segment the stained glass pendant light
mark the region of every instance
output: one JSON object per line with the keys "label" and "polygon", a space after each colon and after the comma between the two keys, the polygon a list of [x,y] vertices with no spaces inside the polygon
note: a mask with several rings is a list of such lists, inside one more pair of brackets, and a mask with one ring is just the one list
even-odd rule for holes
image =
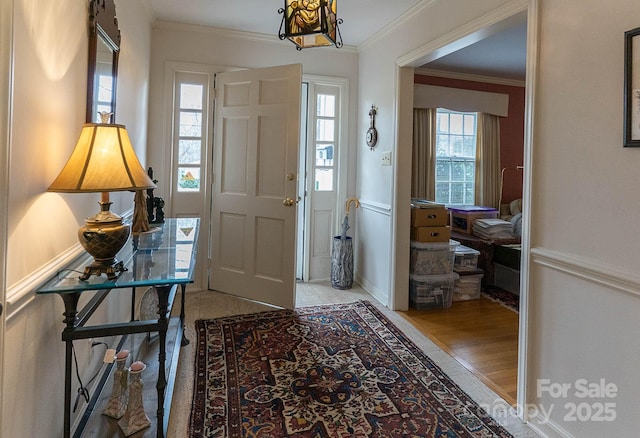
{"label": "stained glass pendant light", "polygon": [[337,0],[284,0],[284,7],[277,10],[283,16],[279,32],[279,39],[288,39],[296,45],[297,50],[313,47],[320,47],[334,45],[338,48],[344,46],[338,25],[342,23],[342,19],[337,19]]}

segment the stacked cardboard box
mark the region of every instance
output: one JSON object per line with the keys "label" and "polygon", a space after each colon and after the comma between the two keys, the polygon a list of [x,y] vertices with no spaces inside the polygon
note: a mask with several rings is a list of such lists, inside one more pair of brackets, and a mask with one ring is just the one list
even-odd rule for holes
{"label": "stacked cardboard box", "polygon": [[450,229],[448,225],[448,213],[444,205],[426,201],[419,201],[413,200],[411,207],[411,240],[410,271],[410,306],[418,310],[451,307],[454,283],[458,276],[453,270],[455,249],[460,243],[450,240]]}
{"label": "stacked cardboard box", "polygon": [[449,207],[450,217],[450,223],[453,230],[454,231],[467,234],[473,234],[473,224],[477,219],[494,218],[498,218],[498,210],[490,207],[476,206],[464,205],[466,206]]}
{"label": "stacked cardboard box", "polygon": [[448,212],[444,205],[428,201],[417,200],[413,200],[411,204],[411,240],[419,242],[448,242],[451,234],[448,224]]}

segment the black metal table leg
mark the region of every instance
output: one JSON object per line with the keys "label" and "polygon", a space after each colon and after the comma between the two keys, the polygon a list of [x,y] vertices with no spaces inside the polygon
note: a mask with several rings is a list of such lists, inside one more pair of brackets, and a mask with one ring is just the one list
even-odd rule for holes
{"label": "black metal table leg", "polygon": [[156,384],[158,398],[157,401],[157,438],[164,438],[164,413],[165,391],[167,383],[166,378],[165,364],[166,360],[166,338],[168,326],[167,312],[168,310],[168,299],[172,286],[157,286],[159,320],[158,318],[159,332],[159,355],[158,359],[159,365],[157,385]]}
{"label": "black metal table leg", "polygon": [[185,346],[189,344],[190,340],[186,337],[185,322],[185,298],[186,284],[181,284],[181,303],[180,318],[180,322],[182,325],[183,329],[182,333],[181,346]]}
{"label": "black metal table leg", "polygon": [[[72,364],[73,341],[69,340],[65,342],[66,346],[65,357],[65,394],[64,417],[64,437],[69,438],[71,435],[71,408]],[[66,326],[65,330],[72,330],[76,327],[77,319],[77,305],[80,297],[80,293],[70,293],[68,294],[60,294],[65,306],[65,311],[63,314],[65,317],[64,322]]]}

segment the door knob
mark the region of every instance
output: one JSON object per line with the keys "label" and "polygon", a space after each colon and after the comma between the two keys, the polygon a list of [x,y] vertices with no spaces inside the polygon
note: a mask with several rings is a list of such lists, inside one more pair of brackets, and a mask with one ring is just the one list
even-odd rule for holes
{"label": "door knob", "polygon": [[283,200],[283,205],[288,207],[293,206],[296,202],[296,201],[290,198],[287,198]]}

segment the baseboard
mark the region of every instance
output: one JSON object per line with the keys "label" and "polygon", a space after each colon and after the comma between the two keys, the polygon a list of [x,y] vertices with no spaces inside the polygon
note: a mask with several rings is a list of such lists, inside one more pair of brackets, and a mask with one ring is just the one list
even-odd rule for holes
{"label": "baseboard", "polygon": [[575,438],[575,437],[557,424],[548,420],[544,418],[539,414],[529,418],[529,422],[527,424],[530,428],[540,436],[546,438]]}
{"label": "baseboard", "polygon": [[356,275],[355,281],[370,295],[374,298],[381,304],[386,307],[389,307],[389,295],[371,283],[361,276]]}

